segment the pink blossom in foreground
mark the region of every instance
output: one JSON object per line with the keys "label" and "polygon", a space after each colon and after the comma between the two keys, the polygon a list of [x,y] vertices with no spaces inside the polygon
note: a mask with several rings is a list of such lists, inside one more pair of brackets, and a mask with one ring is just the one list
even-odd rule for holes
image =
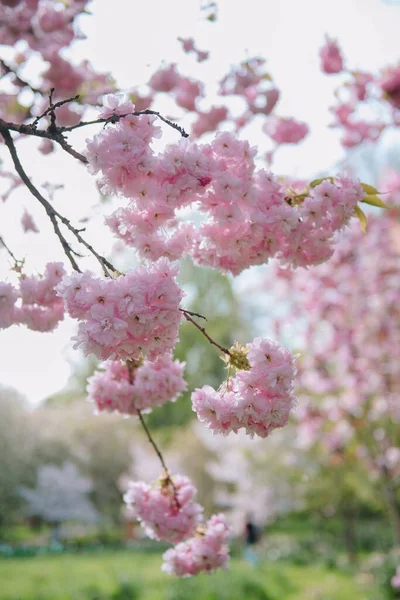
{"label": "pink blossom in foreground", "polygon": [[98,411],[116,412],[129,415],[137,415],[138,411],[150,412],[153,407],[162,405],[167,401],[174,401],[186,390],[187,386],[183,376],[183,372],[185,364],[173,359],[171,355],[167,354],[153,362],[146,360],[131,372],[132,384],[130,381],[128,367],[120,362],[110,362],[105,364],[105,370],[96,372],[88,381],[88,399],[96,404]]}
{"label": "pink blossom in foreground", "polygon": [[324,73],[329,74],[335,74],[341,72],[343,68],[343,59],[340,48],[335,41],[327,37],[325,44],[320,50],[321,68]]}
{"label": "pink blossom in foreground", "polygon": [[[305,188],[299,203],[290,186],[280,182],[273,174],[255,167],[256,149],[227,132],[217,134],[211,144],[199,144],[184,140],[168,145],[165,151],[156,155],[151,146],[151,141],[158,133],[151,118],[145,117],[123,118],[116,126],[109,126],[88,142],[89,171],[101,174],[100,184],[104,192],[123,194],[128,200],[127,205],[119,208],[105,220],[114,233],[128,245],[135,247],[141,257],[156,260],[163,256],[175,261],[188,253],[198,264],[237,274],[250,266],[267,263],[272,257],[278,257],[283,263],[295,266],[308,266],[326,261],[333,253],[334,235],[347,224],[364,195],[362,188],[356,180],[341,176],[315,186],[311,189]],[[176,211],[191,206],[196,207],[204,217],[198,225],[181,221]]]}
{"label": "pink blossom in foreground", "polygon": [[290,412],[297,402],[293,391],[294,379],[296,374],[295,359],[291,352],[271,340],[255,338],[253,342],[247,345],[242,356],[246,359],[241,368],[236,367],[237,371],[236,375],[230,377],[217,391],[208,385],[194,391],[191,396],[193,408],[200,421],[204,422],[213,432],[225,435],[243,428],[248,434],[266,437],[275,429],[287,425]]}
{"label": "pink blossom in foreground", "polygon": [[227,545],[229,533],[229,528],[226,523],[224,515],[218,514],[212,516],[207,522],[203,530],[200,530],[195,536],[185,541],[166,551],[163,556],[164,562],[162,570],[169,574],[181,577],[186,577],[196,575],[202,572],[209,572],[219,568],[227,568],[229,560],[228,548]]}
{"label": "pink blossom in foreground", "polygon": [[171,479],[164,476],[151,485],[141,482],[132,482],[123,498],[131,509],[135,517],[140,521],[148,536],[157,540],[163,540],[173,543],[177,543],[193,534],[196,527],[200,522],[203,508],[193,501],[197,491],[187,476],[175,475]]}
{"label": "pink blossom in foreground", "polygon": [[184,293],[174,280],[178,269],[172,266],[165,258],[150,267],[140,267],[116,278],[100,279],[88,272],[78,273],[65,277],[58,287],[58,292],[65,302],[70,315],[80,321],[75,347],[80,347],[86,355],[92,353],[102,360],[113,359],[137,359],[143,356],[153,360],[172,350],[176,343],[181,316],[179,305]]}

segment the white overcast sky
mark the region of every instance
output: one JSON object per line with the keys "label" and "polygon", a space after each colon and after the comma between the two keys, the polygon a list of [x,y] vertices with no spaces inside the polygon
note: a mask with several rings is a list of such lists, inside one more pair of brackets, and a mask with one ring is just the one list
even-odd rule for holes
{"label": "white overcast sky", "polygon": [[[92,16],[81,19],[81,26],[89,38],[75,45],[72,54],[76,60],[89,59],[99,71],[110,71],[123,89],[142,85],[161,62],[177,61],[182,72],[206,80],[211,95],[217,80],[225,73],[230,65],[256,54],[267,58],[267,67],[283,94],[276,112],[282,116],[294,116],[309,123],[313,132],[301,146],[279,151],[273,170],[295,176],[310,176],[336,163],[343,156],[335,134],[327,128],[333,89],[337,80],[322,75],[319,71],[318,51],[326,33],[339,40],[350,68],[373,70],[399,60],[400,3],[374,0],[219,0],[219,20],[211,25],[201,16],[199,0],[150,0],[143,2],[132,0],[94,0],[91,6]],[[66,356],[74,356],[68,341],[75,327],[67,319],[53,334],[40,334],[16,327],[0,332],[0,383],[14,387],[26,395],[33,404],[63,388],[70,372]],[[65,260],[40,208],[26,190],[18,190],[0,209],[0,231],[18,256],[26,256],[28,269],[40,271],[48,260]],[[61,153],[41,159],[34,150],[36,140],[21,144],[21,156],[28,172],[39,185],[45,182],[64,183],[66,187],[56,195],[55,206],[75,221],[93,212],[92,207],[98,201],[92,178],[81,165]],[[177,41],[178,36],[195,38],[199,48],[210,51],[211,59],[198,66],[191,57],[184,56]],[[24,205],[34,217],[41,231],[40,235],[22,235],[19,222]],[[87,234],[97,247],[107,248],[110,238],[103,239],[99,214]],[[8,260],[4,251],[0,254],[0,278],[8,278]],[[256,144],[263,138],[253,129],[251,143]],[[74,143],[81,148],[85,136],[79,136]],[[154,109],[164,111],[161,99]]]}

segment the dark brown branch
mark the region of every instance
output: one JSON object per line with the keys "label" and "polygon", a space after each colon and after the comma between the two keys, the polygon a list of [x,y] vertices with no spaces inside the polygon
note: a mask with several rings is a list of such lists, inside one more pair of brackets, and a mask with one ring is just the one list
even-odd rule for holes
{"label": "dark brown branch", "polygon": [[10,132],[0,123],[0,131],[8,148],[16,170],[21,179],[32,194],[43,206],[52,223],[55,232],[58,237],[63,248],[74,270],[80,272],[80,269],[73,255],[74,253],[71,247],[62,233],[59,226],[57,219],[58,214],[53,208],[50,203],[46,200],[32,183],[24,170],[17,154],[15,146]]}
{"label": "dark brown branch", "polygon": [[[177,495],[177,490],[163,456],[154,439],[152,436],[140,410],[139,409],[138,415],[140,422],[144,430],[149,441],[156,453],[159,459],[164,470],[167,482],[171,484],[173,491],[174,495],[174,499],[177,507],[180,508],[180,504]],[[129,358],[126,362],[128,370],[129,383],[133,386],[134,380],[133,374],[135,369],[140,363],[137,362]]]}
{"label": "dark brown branch", "polygon": [[94,249],[81,235],[81,231],[73,226],[68,219],[55,210],[51,204],[47,201],[33,184],[27,175],[18,157],[12,136],[6,127],[2,124],[0,119],[0,131],[8,148],[16,170],[21,179],[32,194],[40,203],[46,211],[53,225],[55,232],[59,238],[65,252],[75,270],[80,271],[73,255],[78,255],[71,247],[61,232],[57,219],[59,219],[76,238],[82,244],[94,255],[101,265],[105,275],[109,276],[107,269],[117,273],[117,269],[105,258],[97,253]]}
{"label": "dark brown branch", "polygon": [[184,309],[181,309],[181,311],[184,315],[186,320],[194,325],[206,338],[210,343],[211,344],[215,346],[225,354],[229,356],[232,356],[230,351],[226,348],[216,342],[206,331],[204,327],[202,327],[189,315],[193,314]]}
{"label": "dark brown branch", "polygon": [[169,471],[161,452],[158,447],[149,430],[141,412],[142,411],[138,411],[138,416],[141,424],[144,430],[149,441],[156,453],[158,457],[165,472],[167,482],[171,484],[173,491],[174,495],[174,499],[177,507],[179,509],[181,508],[180,503],[178,499],[176,486],[175,485]]}
{"label": "dark brown branch", "polygon": [[183,137],[188,138],[189,134],[181,127],[177,124],[164,117],[157,111],[147,109],[142,111],[137,111],[120,115],[115,114],[107,118],[102,118],[90,121],[82,121],[78,124],[66,127],[58,127],[57,131],[61,133],[70,132],[74,130],[79,128],[97,124],[113,124],[128,116],[155,115],[162,121],[167,124],[171,127],[179,132]]}
{"label": "dark brown branch", "polygon": [[27,87],[34,93],[42,93],[42,91],[37,88],[33,86],[28,82],[19,76],[17,72],[13,69],[2,59],[0,59],[0,65],[2,68],[4,73],[6,74],[10,74],[14,76],[16,83],[16,85],[22,88],[23,87]]}
{"label": "dark brown branch", "polygon": [[17,124],[5,121],[0,118],[0,127],[5,128],[10,131],[14,131],[23,135],[28,135],[48,139],[57,143],[68,153],[86,165],[88,161],[86,157],[75,150],[69,143],[61,133],[57,133],[47,130],[39,130],[33,127],[33,124]]}
{"label": "dark brown branch", "polygon": [[31,126],[35,128],[41,119],[48,115],[53,119],[53,124],[55,126],[50,129],[55,132],[60,128],[56,128],[55,121],[55,115],[54,110],[68,103],[79,100],[79,95],[53,103],[52,98],[55,90],[52,88],[49,93],[49,105],[47,109],[43,113],[36,117],[34,121]]}
{"label": "dark brown branch", "polygon": [[183,313],[187,313],[188,315],[197,317],[203,319],[207,321],[207,318],[203,315],[199,313],[195,312],[185,309],[179,308],[179,312],[180,311]]}

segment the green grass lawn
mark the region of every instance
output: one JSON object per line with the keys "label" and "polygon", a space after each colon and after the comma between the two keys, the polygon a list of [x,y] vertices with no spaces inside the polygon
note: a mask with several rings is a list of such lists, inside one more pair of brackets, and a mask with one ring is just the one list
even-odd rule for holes
{"label": "green grass lawn", "polygon": [[[106,600],[110,597],[117,600],[371,600],[375,598],[371,591],[362,590],[354,575],[321,566],[296,566],[282,561],[263,563],[254,568],[238,559],[233,559],[228,571],[214,575],[178,580],[162,573],[160,569],[161,555],[125,550],[120,550],[113,552],[84,553],[5,559],[0,560],[0,600]],[[121,581],[129,581],[138,586],[138,595],[112,595],[119,586]]]}

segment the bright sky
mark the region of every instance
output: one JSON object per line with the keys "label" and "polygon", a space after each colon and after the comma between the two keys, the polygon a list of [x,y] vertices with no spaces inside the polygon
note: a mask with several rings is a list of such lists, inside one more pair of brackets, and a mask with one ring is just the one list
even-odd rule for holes
{"label": "bright sky", "polygon": [[[339,40],[351,68],[373,70],[399,59],[398,33],[400,25],[400,7],[394,1],[366,0],[248,0],[242,2],[219,0],[219,20],[211,25],[201,17],[199,0],[150,0],[143,2],[128,0],[94,0],[91,6],[93,16],[82,18],[81,25],[89,39],[74,46],[73,55],[76,60],[89,59],[99,71],[110,71],[123,89],[142,85],[162,61],[177,61],[181,72],[205,80],[212,90],[215,83],[228,69],[230,65],[256,54],[267,58],[267,67],[283,94],[276,112],[282,116],[294,116],[310,124],[313,132],[300,147],[279,150],[274,170],[296,176],[311,176],[337,162],[342,155],[336,136],[327,126],[335,78],[322,77],[318,65],[318,51],[326,33]],[[35,404],[64,386],[70,371],[66,356],[76,357],[69,341],[75,327],[70,321],[65,321],[53,334],[38,334],[23,328],[13,327],[0,333],[0,382],[14,387],[27,396]],[[48,260],[65,260],[45,216],[27,191],[20,189],[0,209],[0,230],[18,257],[27,256],[28,271],[41,270]],[[60,153],[42,159],[34,149],[37,141],[31,140],[20,145],[20,156],[28,172],[39,185],[47,181],[65,184],[65,188],[56,194],[54,205],[74,221],[93,213],[92,207],[98,200],[92,178],[81,165]],[[181,51],[177,36],[194,37],[199,48],[210,51],[212,59],[199,65]],[[101,217],[97,216],[87,235],[97,248],[109,248],[110,240],[101,227]],[[23,235],[19,223],[24,205],[32,215],[41,231],[40,235]],[[9,277],[7,256],[3,251],[0,256],[0,279]],[[74,146],[80,148],[89,131],[74,140]],[[258,132],[253,130],[251,144],[260,142]],[[154,108],[163,112],[161,104]]]}

